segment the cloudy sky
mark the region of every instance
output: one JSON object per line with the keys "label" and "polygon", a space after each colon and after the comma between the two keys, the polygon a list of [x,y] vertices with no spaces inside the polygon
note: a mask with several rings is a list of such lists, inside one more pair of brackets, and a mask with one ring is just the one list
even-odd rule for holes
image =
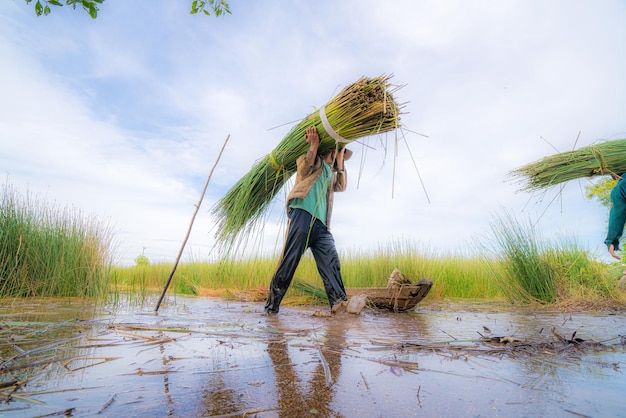
{"label": "cloudy sky", "polygon": [[[130,264],[142,251],[153,263],[174,261],[207,177],[227,136],[231,137],[212,178],[186,248],[185,261],[215,258],[215,223],[210,212],[213,205],[259,159],[270,152],[295,123],[326,102],[343,87],[363,76],[393,75],[392,82],[403,86],[395,95],[404,104],[403,131],[368,142],[374,149],[353,143],[354,156],[347,165],[350,177],[349,191],[336,195],[333,230],[339,250],[375,250],[390,243],[410,241],[434,254],[465,253],[490,234],[490,224],[505,212],[536,224],[545,239],[573,238],[604,260],[607,208],[584,198],[582,180],[535,195],[523,191],[506,173],[545,156],[605,140],[626,138],[626,3],[621,0],[579,0],[373,1],[367,0],[229,1],[233,13],[219,18],[188,14],[191,0],[105,1],[96,20],[70,7],[54,8],[48,17],[35,17],[33,7],[22,0],[3,0],[0,5],[0,166],[5,181],[20,192],[34,194],[61,207],[72,207],[109,225],[115,235],[115,263]],[[274,252],[282,243],[284,192],[278,196],[255,248]]]}

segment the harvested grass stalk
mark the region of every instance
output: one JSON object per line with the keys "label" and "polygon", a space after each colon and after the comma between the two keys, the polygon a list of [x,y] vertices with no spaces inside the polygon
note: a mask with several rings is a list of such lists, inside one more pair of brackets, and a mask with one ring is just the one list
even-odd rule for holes
{"label": "harvested grass stalk", "polygon": [[626,171],[626,139],[621,139],[596,144],[571,151],[552,155],[509,172],[510,177],[524,178],[518,182],[526,184],[521,189],[530,190],[537,190],[542,189],[571,180],[588,177],[615,174],[620,175]]}
{"label": "harvested grass stalk", "polygon": [[323,154],[336,147],[342,147],[348,142],[364,137],[388,132],[399,127],[400,106],[396,103],[393,94],[401,86],[392,86],[389,82],[391,76],[383,75],[375,78],[362,77],[354,83],[346,87],[323,107],[308,115],[287,134],[271,153],[259,160],[226,194],[214,207],[212,211],[218,220],[217,237],[222,244],[232,244],[238,239],[242,240],[252,232],[256,224],[262,217],[274,197],[296,170],[296,159],[308,151],[309,145],[303,140],[306,129],[311,126],[316,126],[320,139],[319,153]]}
{"label": "harvested grass stalk", "polygon": [[322,300],[327,299],[326,293],[323,287],[312,283],[297,279],[295,279],[293,285],[294,289],[296,289],[313,296],[318,299]]}

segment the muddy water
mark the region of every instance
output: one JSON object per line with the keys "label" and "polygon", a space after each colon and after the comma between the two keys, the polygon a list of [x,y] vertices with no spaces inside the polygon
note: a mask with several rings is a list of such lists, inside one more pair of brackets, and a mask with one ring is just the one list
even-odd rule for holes
{"label": "muddy water", "polygon": [[[317,307],[298,308],[282,307],[279,316],[264,316],[261,303],[231,302],[217,299],[170,297],[155,315],[153,302],[139,307],[94,310],[87,306],[57,302],[33,305],[23,304],[0,308],[0,348],[1,362],[0,415],[8,416],[192,417],[196,416],[323,417],[402,417],[413,416],[462,417],[625,416],[626,352],[621,336],[626,334],[626,316],[623,312],[583,313],[540,313],[488,304],[465,304],[430,305],[426,299],[413,313],[397,314],[366,309],[360,316],[342,313],[330,318],[312,316]],[[512,338],[502,343],[500,337]]]}

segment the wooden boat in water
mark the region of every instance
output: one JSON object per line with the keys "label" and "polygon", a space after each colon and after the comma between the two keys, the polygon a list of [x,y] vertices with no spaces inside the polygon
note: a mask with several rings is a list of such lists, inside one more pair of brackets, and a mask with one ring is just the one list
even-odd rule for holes
{"label": "wooden boat in water", "polygon": [[413,309],[429,292],[433,284],[432,280],[423,279],[415,284],[404,284],[396,286],[381,288],[346,288],[346,292],[349,297],[361,295],[366,295],[368,303],[379,309],[388,309],[397,312]]}

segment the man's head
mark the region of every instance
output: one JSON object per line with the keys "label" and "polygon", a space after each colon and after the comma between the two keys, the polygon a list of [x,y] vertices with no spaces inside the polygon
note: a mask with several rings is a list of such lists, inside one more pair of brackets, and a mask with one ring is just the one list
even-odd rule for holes
{"label": "man's head", "polygon": [[[334,162],[336,160],[336,156],[338,151],[336,148],[332,148],[325,154],[321,155],[322,159],[328,163]],[[344,161],[347,161],[352,155],[352,151],[346,148],[345,147],[344,156]]]}

